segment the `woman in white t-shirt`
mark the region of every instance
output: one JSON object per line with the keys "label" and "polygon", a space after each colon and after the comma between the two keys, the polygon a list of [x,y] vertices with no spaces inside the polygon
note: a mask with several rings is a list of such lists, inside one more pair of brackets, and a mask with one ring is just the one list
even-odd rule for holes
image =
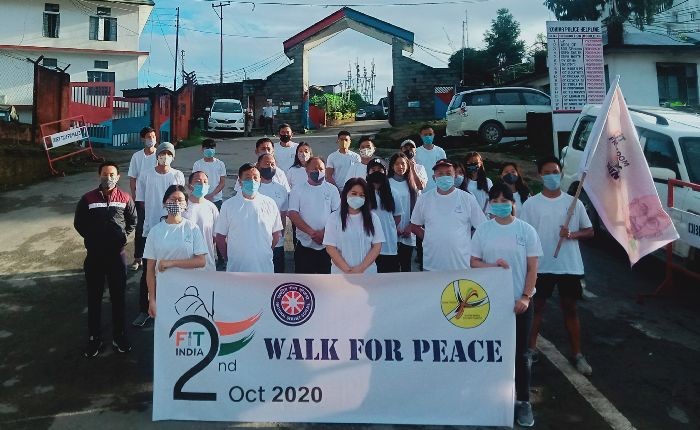
{"label": "woman in white t-shirt", "polygon": [[147,237],[143,257],[147,259],[146,278],[148,289],[149,307],[148,312],[151,317],[156,318],[156,269],[161,272],[173,267],[189,269],[205,268],[208,250],[201,231],[197,225],[191,221],[182,217],[182,213],[187,209],[188,198],[186,188],[181,185],[172,185],[167,188],[163,198],[163,205],[167,212],[167,216],[159,223],[152,227]]}
{"label": "woman in white t-shirt", "polygon": [[398,239],[397,251],[398,255],[400,270],[402,272],[410,272],[412,267],[412,257],[413,251],[416,246],[416,237],[410,227],[410,219],[418,197],[421,193],[418,186],[415,181],[415,176],[412,171],[413,165],[410,161],[409,157],[403,152],[398,152],[390,157],[388,171],[389,182],[396,207],[400,210],[400,221],[396,228]]}
{"label": "woman in white t-shirt", "polygon": [[534,314],[534,306],[529,305],[531,298],[535,291],[538,257],[542,256],[542,250],[538,235],[533,227],[513,215],[515,202],[513,194],[507,185],[499,183],[493,186],[489,193],[489,209],[494,218],[479,226],[472,239],[471,260],[471,268],[496,267],[510,268],[513,280],[514,311],[516,315],[515,382],[517,403],[516,408],[516,419],[519,425],[529,427],[534,424],[531,406],[529,402],[530,380],[530,364],[527,354],[529,336]]}
{"label": "woman in white t-shirt", "polygon": [[378,272],[375,262],[381,250],[384,237],[379,217],[371,211],[366,199],[369,192],[367,182],[361,178],[352,178],[346,182],[340,197],[341,202],[340,211],[331,214],[326,224],[323,244],[332,261],[331,273],[357,274]]}
{"label": "woman in white t-shirt", "polygon": [[401,212],[394,199],[391,186],[387,177],[383,160],[376,158],[369,161],[366,167],[367,171],[367,180],[369,188],[369,193],[367,197],[371,210],[379,217],[383,232],[385,237],[385,241],[382,245],[380,253],[376,260],[377,269],[378,273],[383,273],[400,272],[400,267],[398,253],[398,234],[397,229],[401,219]]}
{"label": "woman in white t-shirt", "polygon": [[515,216],[518,216],[523,204],[531,195],[531,191],[523,179],[517,164],[513,162],[505,162],[501,167],[499,175],[503,181],[510,189],[515,199]]}
{"label": "woman in white t-shirt", "polygon": [[477,152],[469,152],[465,158],[465,163],[467,186],[467,190],[476,198],[477,202],[484,213],[486,213],[489,199],[488,196],[489,191],[493,184],[491,180],[486,175],[482,156]]}
{"label": "woman in white t-shirt", "polygon": [[306,170],[306,165],[308,161],[313,155],[312,149],[309,143],[304,142],[300,142],[296,148],[296,153],[294,161],[292,165],[287,172],[287,178],[291,189],[300,184],[306,182],[308,178]]}

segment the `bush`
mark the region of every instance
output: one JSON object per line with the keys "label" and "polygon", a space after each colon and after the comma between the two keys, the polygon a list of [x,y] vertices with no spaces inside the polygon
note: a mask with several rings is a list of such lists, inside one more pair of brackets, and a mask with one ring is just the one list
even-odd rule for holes
{"label": "bush", "polygon": [[343,118],[341,119],[348,120],[354,119],[355,115],[355,112],[348,112],[343,114]]}
{"label": "bush", "polygon": [[343,119],[343,113],[341,112],[332,112],[330,113],[332,121],[333,120],[339,120]]}

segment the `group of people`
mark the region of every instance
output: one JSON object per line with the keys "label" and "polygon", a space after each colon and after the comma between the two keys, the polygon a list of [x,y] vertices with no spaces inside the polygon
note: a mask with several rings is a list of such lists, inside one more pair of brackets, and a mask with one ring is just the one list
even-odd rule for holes
{"label": "group of people", "polygon": [[202,141],[202,158],[195,162],[187,181],[182,172],[171,167],[176,149],[167,141],[157,145],[155,131],[146,127],[141,134],[144,148],[133,155],[128,172],[131,196],[118,188],[119,166],[108,161],[99,166],[100,186],[81,198],[75,213],[75,227],[84,239],[87,255],[84,268],[88,289],[89,340],[84,356],[95,357],[103,347],[100,331],[100,303],[106,279],[112,301],[113,346],[118,353],[132,349],[126,337],[124,295],[127,265],[124,249],[129,232],[136,231],[134,260],[130,269],[141,270],[139,313],[132,325],[142,327],[156,315],[157,273],[173,268],[212,270],[223,267],[232,272],[285,273],[285,228],[290,220],[295,273],[320,274],[343,274],[411,272],[414,256],[424,271],[446,271],[485,267],[511,269],[516,327],[516,421],[525,427],[535,424],[529,399],[530,364],[537,360],[536,342],[546,302],[557,286],[575,366],[585,376],[593,371],[582,354],[576,303],[582,296],[583,265],[577,240],[593,236],[591,223],[582,204],[578,202],[568,225],[563,225],[574,198],[560,189],[561,165],[556,157],[546,157],[536,163],[543,186],[542,192],[532,195],[515,162],[502,163],[495,184],[488,178],[481,154],[469,152],[462,162],[449,159],[443,149],[434,144],[434,130],[428,124],[419,130],[421,143],[406,139],[387,160],[376,156],[372,136],[361,136],[357,153],[350,149],[352,140],[349,131],[337,133],[337,149],[325,159],[315,155],[310,144],[294,142],[291,126],[281,123],[275,143],[265,136],[255,143],[255,161],[239,166],[234,196],[223,200],[227,172],[223,161],[216,157],[216,142],[210,138]]}

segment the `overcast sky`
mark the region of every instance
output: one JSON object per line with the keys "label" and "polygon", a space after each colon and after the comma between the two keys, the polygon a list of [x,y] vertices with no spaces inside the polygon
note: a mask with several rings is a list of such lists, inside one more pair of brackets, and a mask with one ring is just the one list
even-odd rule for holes
{"label": "overcast sky", "polygon": [[[533,43],[537,34],[546,32],[545,21],[555,18],[543,5],[543,0],[477,0],[458,4],[397,6],[376,6],[399,2],[418,3],[422,0],[357,0],[350,2],[335,1],[339,4],[352,4],[354,9],[415,33],[415,42],[432,50],[416,46],[413,54],[403,53],[414,59],[434,67],[446,67],[449,54],[462,47],[462,22],[467,10],[469,47],[483,47],[483,36],[499,8],[508,8],[521,26],[521,36],[528,46]],[[340,6],[321,6],[333,1],[305,0],[278,0],[283,2],[314,4],[318,6],[281,6],[241,4],[234,3],[223,8],[224,58],[224,82],[233,82],[243,79],[243,68],[248,78],[264,78],[289,63],[283,52],[282,42],[292,36],[338,10]],[[141,69],[140,84],[172,86],[173,58],[175,47],[175,7],[180,6],[180,50],[185,50],[185,71],[196,71],[200,83],[219,82],[219,19],[211,6],[213,2],[201,0],[156,0],[156,6],[141,36],[141,49],[149,51],[150,57]],[[391,46],[352,30],[346,30],[311,51],[309,69],[311,85],[337,83],[347,78],[348,62],[369,66],[374,59],[376,71],[375,101],[385,94],[392,81]],[[357,6],[367,3],[374,6]]]}

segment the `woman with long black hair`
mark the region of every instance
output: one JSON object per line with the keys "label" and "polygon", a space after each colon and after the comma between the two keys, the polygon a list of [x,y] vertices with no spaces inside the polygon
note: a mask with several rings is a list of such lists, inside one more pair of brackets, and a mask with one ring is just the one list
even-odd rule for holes
{"label": "woman with long black hair", "polygon": [[467,186],[467,190],[476,198],[477,202],[484,213],[486,213],[489,199],[488,197],[488,193],[493,184],[491,180],[486,175],[482,156],[477,152],[470,152],[465,155],[466,180],[468,181]]}
{"label": "woman with long black hair", "polygon": [[396,228],[398,239],[397,251],[400,269],[401,272],[411,272],[413,250],[416,245],[416,237],[410,227],[410,218],[418,197],[421,192],[415,181],[415,176],[412,170],[413,165],[407,155],[402,152],[398,152],[391,156],[388,167],[388,178],[395,204],[400,214],[400,221]]}
{"label": "woman with long black hair", "polygon": [[309,143],[301,141],[296,148],[296,153],[294,161],[291,167],[285,172],[291,189],[300,184],[305,183],[308,179],[306,168],[307,161],[314,155],[312,149]]}
{"label": "woman with long black hair", "polygon": [[326,224],[323,242],[332,261],[331,273],[357,274],[362,273],[377,273],[375,261],[381,250],[384,237],[379,217],[371,211],[370,206],[366,201],[366,197],[369,193],[367,182],[361,178],[352,178],[346,182],[340,196],[341,203],[340,210],[332,214]]}
{"label": "woman with long black hair", "polygon": [[518,216],[523,204],[531,195],[531,191],[523,179],[517,164],[513,162],[505,162],[501,167],[499,175],[502,180],[509,188],[513,194],[515,201],[515,216]]}
{"label": "woman with long black hair", "polygon": [[379,218],[385,238],[379,255],[376,260],[377,269],[378,273],[384,273],[399,272],[400,268],[398,254],[398,238],[397,227],[400,222],[401,216],[400,210],[394,199],[384,163],[381,159],[376,158],[369,161],[367,167],[367,180],[369,187],[369,192],[367,198],[373,213],[375,213]]}

